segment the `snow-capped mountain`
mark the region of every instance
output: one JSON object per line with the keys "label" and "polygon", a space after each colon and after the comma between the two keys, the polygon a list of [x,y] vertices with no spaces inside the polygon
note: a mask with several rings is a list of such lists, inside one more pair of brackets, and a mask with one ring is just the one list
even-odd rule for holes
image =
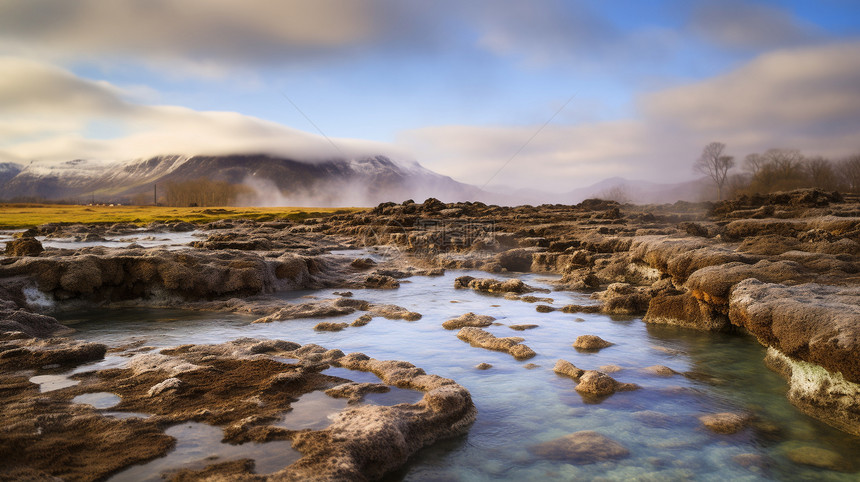
{"label": "snow-capped mountain", "polygon": [[414,162],[394,161],[383,155],[347,160],[302,161],[267,155],[248,155],[214,156],[162,156],[119,163],[76,160],[50,165],[34,163],[23,167],[13,164],[0,164],[0,200],[88,200],[93,199],[99,202],[117,202],[128,201],[137,195],[150,194],[171,184],[201,179],[245,186],[246,203],[268,205],[372,205],[386,201],[400,201],[410,198],[420,201],[428,197],[435,197],[448,201],[480,198],[480,190],[429,170]]}
{"label": "snow-capped mountain", "polygon": [[0,163],[0,186],[3,186],[7,182],[19,174],[22,168],[20,165],[12,163]]}

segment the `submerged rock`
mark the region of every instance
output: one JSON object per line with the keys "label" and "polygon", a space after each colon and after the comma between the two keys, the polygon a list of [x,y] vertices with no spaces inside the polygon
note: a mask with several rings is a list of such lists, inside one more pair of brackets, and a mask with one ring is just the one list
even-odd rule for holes
{"label": "submerged rock", "polygon": [[620,459],[629,456],[629,450],[613,439],[594,431],[581,431],[530,447],[529,451],[539,457],[551,460],[563,461],[578,464],[589,464],[603,461]]}
{"label": "submerged rock", "polygon": [[748,414],[735,413],[727,412],[719,413],[700,416],[699,419],[705,427],[714,432],[722,434],[734,434],[746,428],[753,418]]}
{"label": "submerged rock", "polygon": [[673,376],[680,373],[674,370],[669,367],[662,365],[655,365],[649,367],[643,368],[642,371],[653,375],[666,377]]}
{"label": "submerged rock", "polygon": [[516,325],[509,325],[509,329],[510,328],[517,331],[523,331],[532,329],[537,328],[540,326],[536,324],[518,324]]}
{"label": "submerged rock", "polygon": [[848,472],[852,470],[851,464],[847,461],[838,453],[818,447],[810,446],[803,446],[789,450],[786,454],[791,461],[795,463],[805,465],[836,471]]}

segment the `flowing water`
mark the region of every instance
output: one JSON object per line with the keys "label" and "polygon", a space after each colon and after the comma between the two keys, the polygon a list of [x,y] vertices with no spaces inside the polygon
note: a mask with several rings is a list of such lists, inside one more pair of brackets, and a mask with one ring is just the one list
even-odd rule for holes
{"label": "flowing water", "polygon": [[[201,239],[199,231],[181,232],[151,232],[142,228],[137,232],[120,235],[111,235],[105,236],[101,239],[88,241],[79,240],[73,237],[53,237],[37,236],[36,239],[40,241],[43,247],[48,248],[76,249],[99,246],[113,248],[124,248],[134,243],[144,248],[150,248],[157,247],[170,250],[187,248],[190,242]],[[0,231],[0,245],[13,240],[16,231]]]}
{"label": "flowing water", "polygon": [[[78,329],[77,338],[115,346],[135,342],[158,348],[187,343],[219,343],[241,337],[275,338],[364,353],[377,359],[407,360],[433,374],[451,378],[470,390],[479,416],[467,435],[423,449],[400,471],[388,477],[393,480],[539,480],[543,479],[674,480],[858,480],[858,475],[793,463],[788,453],[818,448],[827,450],[854,464],[860,457],[860,441],[800,413],[785,400],[786,382],[763,365],[765,350],[750,336],[707,333],[679,328],[647,325],[637,318],[593,314],[537,313],[534,304],[452,287],[456,276],[487,277],[483,272],[449,271],[442,277],[411,277],[395,290],[353,290],[355,298],[381,303],[393,303],[423,314],[422,320],[411,322],[375,318],[365,327],[351,327],[339,332],[316,332],[312,326],[321,321],[353,321],[360,313],[342,317],[250,324],[252,318],[244,315],[136,308],[64,313],[60,319]],[[271,456],[270,444],[260,444],[239,455],[221,449],[219,430],[187,423],[170,433],[180,436],[179,449],[167,457],[133,469],[135,477],[149,476],[192,460],[184,453],[192,451],[195,464],[210,450],[220,461],[256,455],[266,463],[257,465],[258,471],[274,471],[295,460],[296,454],[285,444],[281,461]],[[532,446],[581,430],[594,430],[619,442],[631,452],[626,458],[583,465],[540,459],[528,450]],[[486,328],[497,336],[520,336],[538,355],[530,360],[518,361],[508,354],[472,347],[441,326],[445,320],[470,312],[497,317],[498,325]],[[558,359],[565,359],[582,369],[621,367],[610,376],[642,386],[639,391],[619,392],[599,402],[579,396],[573,380],[556,375],[551,369]],[[279,423],[320,428],[347,403],[316,393],[305,395]],[[696,417],[719,412],[752,412],[758,419],[758,424],[733,435],[717,435],[705,429]],[[595,334],[615,344],[598,352],[579,352],[571,346],[577,335]],[[397,390],[367,397],[365,403],[415,402],[421,395]],[[552,306],[590,303],[587,293],[551,292]],[[334,368],[325,372],[358,381],[379,381],[370,374]],[[292,303],[307,298],[335,298],[330,289],[309,293],[283,293]],[[642,369],[661,364],[690,376],[656,376]],[[531,285],[546,286],[546,277],[527,274],[519,277]],[[513,324],[537,324],[537,328],[517,332],[508,327]],[[99,364],[114,367],[127,359],[112,356]],[[474,368],[480,362],[493,365],[485,371]]]}

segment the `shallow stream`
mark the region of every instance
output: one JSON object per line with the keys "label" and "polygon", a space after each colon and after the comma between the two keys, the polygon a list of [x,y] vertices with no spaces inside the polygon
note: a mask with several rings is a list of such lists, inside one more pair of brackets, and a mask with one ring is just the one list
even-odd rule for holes
{"label": "shallow stream", "polygon": [[[352,290],[356,299],[395,304],[423,314],[422,320],[411,322],[375,318],[365,327],[349,327],[339,332],[317,332],[312,328],[320,321],[352,321],[362,313],[342,317],[250,324],[252,317],[230,314],[136,308],[62,313],[60,320],[79,330],[75,337],[115,346],[141,341],[147,346],[162,347],[188,343],[219,343],[241,337],[276,338],[366,354],[377,359],[407,360],[431,373],[451,378],[470,390],[479,416],[467,435],[423,449],[400,472],[389,475],[391,480],[561,480],[605,478],[611,480],[858,480],[858,473],[845,473],[794,463],[789,456],[823,448],[854,464],[860,457],[860,441],[800,413],[785,399],[786,382],[763,365],[765,350],[750,336],[707,333],[673,327],[651,326],[638,319],[591,314],[537,313],[534,304],[452,287],[457,276],[487,277],[484,272],[448,271],[444,276],[408,278],[395,290]],[[219,431],[190,424],[172,430],[180,439],[178,451],[116,479],[151,477],[178,464],[199,463],[210,449],[220,460],[259,456],[258,471],[269,472],[295,461],[296,454],[285,445],[229,450],[220,447]],[[538,458],[528,450],[532,446],[581,430],[593,430],[616,440],[629,450],[630,456],[616,461],[579,465]],[[530,360],[518,361],[508,354],[472,347],[441,326],[444,321],[469,312],[494,316],[499,324],[486,329],[497,336],[520,336],[538,355]],[[576,383],[551,371],[557,359],[564,359],[583,369],[612,370],[611,364],[621,368],[609,374],[619,381],[639,384],[640,390],[617,393],[599,402],[585,399],[574,390]],[[705,429],[696,417],[719,412],[751,412],[759,419],[755,425],[733,435],[720,435]],[[327,416],[346,404],[320,393],[306,395],[307,403],[296,402],[295,415],[311,427],[325,426]],[[571,346],[578,335],[594,334],[615,344],[596,353],[579,352]],[[551,292],[552,306],[590,303],[587,293]],[[418,399],[405,390],[371,397],[366,403],[395,403]],[[336,298],[331,289],[312,293],[284,293],[284,298],[297,303],[297,297]],[[657,376],[642,369],[660,364],[689,375]],[[334,368],[332,374],[364,382],[367,374]],[[527,275],[519,277],[531,285],[546,286],[547,276]],[[507,325],[536,324],[537,328],[516,332]],[[100,363],[107,366],[122,363],[122,357],[113,357]],[[284,452],[281,460],[272,455],[271,447]],[[482,362],[493,366],[485,370],[474,368]]]}
{"label": "shallow stream", "polygon": [[[44,248],[75,249],[90,247],[124,248],[136,243],[139,247],[146,248],[158,247],[169,250],[186,249],[189,243],[200,239],[200,231],[178,232],[153,232],[141,227],[139,231],[121,235],[110,235],[94,240],[86,241],[71,237],[55,237],[37,236],[36,239],[40,241]],[[0,231],[0,245],[14,239],[14,234],[18,231]]]}

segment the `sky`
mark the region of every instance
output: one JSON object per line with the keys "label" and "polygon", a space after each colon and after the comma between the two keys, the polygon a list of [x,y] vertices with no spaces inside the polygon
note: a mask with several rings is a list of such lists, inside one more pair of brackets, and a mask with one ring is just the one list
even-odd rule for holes
{"label": "sky", "polygon": [[263,152],[312,160],[385,154],[397,160],[416,160],[429,169],[478,186],[504,186],[562,192],[616,176],[634,180],[677,182],[695,178],[692,165],[706,143],[720,140],[736,158],[775,147],[838,158],[860,151],[860,2],[852,0],[785,1],[621,0],[449,1],[385,0],[0,0],[0,162],[43,163],[83,159],[122,161],[162,154],[205,154]]}

